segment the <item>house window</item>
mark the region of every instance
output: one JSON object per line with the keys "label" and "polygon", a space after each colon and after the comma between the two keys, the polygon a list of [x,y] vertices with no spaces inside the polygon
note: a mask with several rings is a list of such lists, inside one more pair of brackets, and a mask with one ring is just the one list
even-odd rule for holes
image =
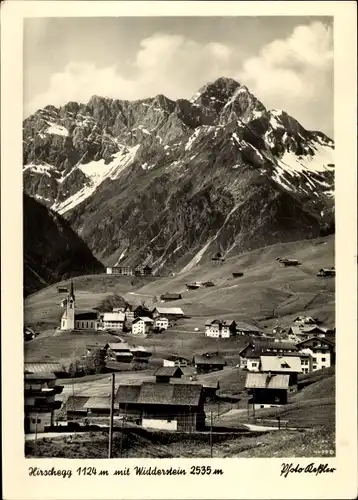
{"label": "house window", "polygon": [[32,418],[31,421],[33,423],[37,422],[36,421],[35,418]]}
{"label": "house window", "polygon": [[313,365],[312,369],[313,367],[313,370],[315,370],[317,369],[317,365]]}
{"label": "house window", "polygon": [[256,363],[252,363],[252,367],[257,367],[258,364]]}
{"label": "house window", "polygon": [[322,357],[322,362],[325,362],[326,360],[326,358],[324,357]]}
{"label": "house window", "polygon": [[314,364],[315,363],[317,362],[317,358],[314,357],[313,360]]}

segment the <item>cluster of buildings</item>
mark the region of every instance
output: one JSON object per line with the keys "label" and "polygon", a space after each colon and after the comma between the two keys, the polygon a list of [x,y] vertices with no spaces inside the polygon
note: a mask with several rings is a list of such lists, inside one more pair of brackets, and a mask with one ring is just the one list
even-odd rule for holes
{"label": "cluster of buildings", "polygon": [[180,307],[157,307],[152,310],[140,305],[135,308],[125,304],[122,308],[115,308],[110,312],[100,312],[92,310],[88,311],[80,311],[76,310],[76,303],[73,282],[71,282],[67,297],[63,300],[61,304],[64,309],[61,319],[60,329],[65,331],[88,330],[112,330],[116,332],[122,332],[126,329],[136,336],[145,336],[151,331],[159,331],[167,329],[172,323],[179,319],[184,317],[184,313]]}
{"label": "cluster of buildings", "polygon": [[335,347],[334,343],[326,339],[313,336],[296,344],[271,341],[257,341],[249,344],[240,351],[240,367],[248,370],[245,386],[252,398],[251,402],[254,407],[261,408],[286,404],[288,392],[297,385],[299,374],[305,374],[328,367],[335,363]]}
{"label": "cluster of buildings", "polygon": [[94,351],[100,350],[103,353],[103,357],[106,363],[107,369],[115,368],[115,364],[112,362],[121,363],[131,363],[132,361],[147,362],[152,353],[142,346],[132,345],[131,347],[127,342],[121,341],[117,341],[117,342],[101,344],[87,344],[86,349],[86,355],[90,355]]}
{"label": "cluster of buildings", "polygon": [[205,324],[205,336],[215,338],[227,338],[231,337],[235,335],[242,335],[257,336],[262,334],[265,332],[261,328],[254,325],[250,325],[243,322],[229,319],[224,320],[215,318],[217,319],[209,319]]}
{"label": "cluster of buildings", "polygon": [[129,266],[119,266],[107,267],[106,269],[106,273],[109,274],[113,275],[134,276],[151,276],[152,274],[152,269],[150,266],[146,265],[144,266],[140,265],[135,267],[134,268]]}
{"label": "cluster of buildings", "polygon": [[[145,380],[139,383],[119,384],[116,390],[114,408],[114,415],[145,428],[187,432],[193,432],[205,429],[205,414],[204,410],[205,396],[205,387],[200,383],[193,381],[182,379],[183,373],[179,367],[163,367],[157,369],[152,380]],[[95,416],[109,415],[110,403],[109,397],[70,396],[66,402],[65,407],[67,415],[67,420],[77,420],[90,415]]]}
{"label": "cluster of buildings", "polygon": [[335,343],[331,340],[315,336],[313,336],[296,343],[262,340],[256,340],[247,344],[239,353],[240,359],[239,366],[251,372],[261,372],[263,365],[263,359],[268,357],[280,359],[283,362],[288,362],[288,357],[291,363],[298,369],[297,373],[307,373],[329,367],[335,364]]}

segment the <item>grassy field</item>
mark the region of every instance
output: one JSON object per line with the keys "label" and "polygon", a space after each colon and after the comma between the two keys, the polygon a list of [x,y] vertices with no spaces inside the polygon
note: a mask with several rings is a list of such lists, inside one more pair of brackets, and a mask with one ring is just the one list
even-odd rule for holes
{"label": "grassy field", "polygon": [[[77,309],[88,309],[97,307],[104,298],[115,293],[123,296],[131,303],[138,304],[143,300],[153,307],[160,294],[167,292],[181,292],[184,299],[174,302],[190,317],[177,322],[176,326],[161,334],[152,334],[142,340],[127,334],[119,334],[131,345],[142,345],[152,352],[147,369],[139,371],[126,371],[116,374],[116,382],[137,382],[153,377],[154,369],[161,365],[163,358],[169,354],[179,354],[191,360],[195,353],[218,351],[226,358],[228,366],[222,371],[198,377],[198,380],[214,382],[219,381],[222,391],[233,394],[240,394],[244,386],[246,374],[235,367],[240,349],[248,342],[248,337],[238,337],[227,339],[212,339],[204,336],[204,327],[206,319],[215,317],[232,318],[256,324],[269,331],[276,322],[287,327],[298,314],[317,316],[329,326],[334,325],[335,307],[335,280],[315,277],[319,268],[334,265],[334,236],[315,240],[275,245],[230,258],[223,263],[211,262],[200,265],[188,272],[163,278],[139,278],[104,275],[83,276],[74,279]],[[64,295],[57,293],[57,284],[29,296],[25,301],[25,324],[33,327],[40,335],[25,345],[25,361],[58,361],[63,363],[86,353],[86,344],[113,342],[116,338],[104,332],[81,332],[73,333],[56,331],[63,310],[58,305]],[[331,421],[334,414],[334,394],[329,394],[331,382],[324,381],[316,394],[306,398],[304,391],[314,391],[313,387],[304,389],[283,411],[283,417],[299,424],[309,412],[312,426],[321,420]],[[67,384],[62,395],[64,399],[72,393],[87,395],[107,395],[109,391],[108,375],[92,379],[77,379]],[[276,261],[277,257],[299,258],[303,265],[296,268],[281,268]],[[212,281],[216,286],[189,292],[185,291],[185,284],[193,281]],[[233,279],[231,274],[236,271],[244,271],[244,277]],[[316,403],[322,397],[326,399],[322,411]]]}
{"label": "grassy field", "polygon": [[[310,429],[302,431],[275,431],[264,433],[243,434],[234,436],[229,435],[213,440],[213,458],[227,458],[231,457],[246,458],[297,457],[326,457],[335,455],[335,435],[333,430],[317,429]],[[120,432],[114,432],[113,458],[120,457],[120,450],[122,445],[123,458],[210,458],[209,436],[205,435],[197,439],[192,435],[176,437],[159,433],[145,433],[128,432],[122,436]],[[25,442],[25,453],[28,458],[36,457],[65,458],[107,458],[108,448],[108,432],[101,432],[39,440],[37,443],[31,442]]]}

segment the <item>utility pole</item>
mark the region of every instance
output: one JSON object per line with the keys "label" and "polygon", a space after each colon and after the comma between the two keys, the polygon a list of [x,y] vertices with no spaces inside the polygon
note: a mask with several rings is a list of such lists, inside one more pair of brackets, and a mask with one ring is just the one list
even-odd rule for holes
{"label": "utility pole", "polygon": [[109,437],[109,442],[108,459],[112,458],[112,454],[113,436],[113,424],[114,404],[115,383],[115,375],[113,372],[110,379],[112,383],[111,392],[110,416]]}
{"label": "utility pole", "polygon": [[213,416],[211,410],[210,415],[210,432],[209,436],[210,440],[210,456],[212,459],[213,451],[212,432]]}
{"label": "utility pole", "polygon": [[124,426],[124,422],[126,415],[126,406],[125,404],[124,411],[124,415],[122,417],[121,426],[121,430],[120,447],[120,457],[122,457],[123,453],[123,438]]}
{"label": "utility pole", "polygon": [[255,387],[253,387],[253,417],[255,417]]}

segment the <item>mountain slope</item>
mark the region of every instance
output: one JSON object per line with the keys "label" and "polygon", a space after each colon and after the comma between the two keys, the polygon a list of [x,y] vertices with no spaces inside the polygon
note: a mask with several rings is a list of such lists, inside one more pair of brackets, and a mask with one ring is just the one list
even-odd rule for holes
{"label": "mountain slope", "polygon": [[231,79],[221,78],[204,86],[189,100],[181,99],[173,101],[161,95],[152,98],[131,102],[93,96],[87,104],[69,103],[59,109],[49,105],[24,121],[24,185],[26,192],[37,198],[68,219],[71,225],[86,242],[97,257],[109,264],[148,262],[157,270],[182,268],[210,258],[212,253],[219,251],[226,256],[273,243],[316,237],[334,231],[334,142],[320,132],[308,131],[285,112],[267,109],[246,87]]}
{"label": "mountain slope", "polygon": [[23,200],[23,206],[24,220],[23,224],[24,244],[24,294],[27,295],[64,278],[91,272],[95,273],[104,270],[103,266],[92,254],[86,245],[70,227],[67,221],[54,212],[48,209],[24,193]]}

